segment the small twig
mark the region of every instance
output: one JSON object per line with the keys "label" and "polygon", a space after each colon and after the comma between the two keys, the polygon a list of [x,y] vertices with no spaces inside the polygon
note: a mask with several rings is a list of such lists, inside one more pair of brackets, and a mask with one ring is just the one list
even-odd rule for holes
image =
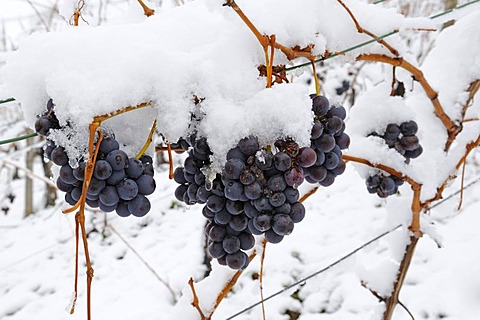
{"label": "small twig", "polygon": [[[376,35],[369,31],[361,27],[361,26],[348,6],[345,5],[342,0],[337,0],[340,4],[347,12],[353,21],[355,25],[358,32],[359,33],[361,33],[366,34],[374,39],[378,38]],[[398,51],[382,39],[378,39],[377,42],[381,44],[387,48],[392,54],[398,57],[399,55]]]}
{"label": "small twig", "polygon": [[302,196],[299,200],[299,202],[303,202],[316,192],[319,188],[318,184],[317,186],[314,187],[309,191]]}
{"label": "small twig", "polygon": [[144,11],[144,15],[148,17],[152,15],[154,15],[155,11],[155,10],[152,9],[145,5],[143,1],[141,0],[137,0],[142,7],[142,8]]}
{"label": "small twig", "polygon": [[205,320],[207,319],[204,314],[200,306],[199,305],[199,300],[195,290],[193,278],[190,278],[188,282],[189,285],[191,289],[193,297],[192,306],[194,306],[197,311],[198,311],[201,318],[201,320]]}
{"label": "small twig", "polygon": [[440,201],[429,207],[429,209],[432,209],[438,206],[452,198],[462,192],[462,190],[464,191],[471,187],[477,183],[480,182],[480,177],[475,180],[471,182],[463,188],[459,190],[458,190],[452,194],[451,194],[445,198],[444,198]]}
{"label": "small twig", "polygon": [[398,304],[408,313],[412,320],[415,320],[415,318],[408,308],[400,301],[398,301]]}
{"label": "small twig", "polygon": [[168,142],[167,147],[169,163],[169,179],[172,180],[174,176],[173,163],[173,157],[172,153],[171,144],[169,143]]}
{"label": "small twig", "polygon": [[466,160],[463,164],[462,171],[461,182],[460,195],[460,199],[458,205],[457,210],[460,210],[462,206],[463,203],[464,187],[465,174],[466,168]]}
{"label": "small twig", "polygon": [[110,224],[107,224],[106,227],[107,227],[120,238],[120,239],[135,255],[155,277],[158,281],[164,285],[170,293],[171,294],[173,303],[177,302],[177,297],[175,293],[167,281],[163,280],[153,267],[146,261],[130,243]]}
{"label": "small twig", "polygon": [[262,250],[261,261],[259,278],[260,292],[260,294],[262,302],[262,310],[263,320],[266,320],[266,315],[264,302],[263,285],[263,275],[264,267],[265,253],[267,244],[267,240],[263,238],[262,243]]}

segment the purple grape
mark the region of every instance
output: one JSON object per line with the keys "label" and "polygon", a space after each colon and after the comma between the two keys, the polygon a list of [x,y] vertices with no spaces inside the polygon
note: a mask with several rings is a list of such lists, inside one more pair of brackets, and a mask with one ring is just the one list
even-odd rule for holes
{"label": "purple grape", "polygon": [[141,217],[145,215],[150,211],[151,205],[149,200],[144,196],[139,194],[135,198],[128,202],[128,208],[131,214],[137,217]]}
{"label": "purple grape", "polygon": [[131,200],[136,197],[139,192],[139,190],[138,186],[136,182],[130,179],[125,179],[116,185],[116,191],[118,192],[118,196],[123,200],[127,200],[125,201]]}
{"label": "purple grape", "polygon": [[56,182],[56,187],[57,185],[58,189],[64,192],[71,192],[74,188],[75,187],[71,184],[64,182],[60,177]]}
{"label": "purple grape", "polygon": [[125,171],[128,177],[129,177],[133,179],[137,179],[143,172],[144,167],[142,162],[140,160],[133,158],[129,158],[128,161],[128,166]]}
{"label": "purple grape", "polygon": [[254,225],[253,219],[250,219],[248,223],[248,231],[254,235],[262,235],[263,233],[263,232],[257,229]]}
{"label": "purple grape", "polygon": [[294,225],[294,223],[292,219],[289,215],[283,214],[278,214],[274,216],[273,215],[272,224],[272,228],[275,233],[281,236],[289,235],[293,231]]}
{"label": "purple grape", "polygon": [[414,135],[410,136],[404,136],[400,139],[400,143],[404,148],[407,151],[412,151],[416,149],[420,146],[418,137]]}
{"label": "purple grape", "polygon": [[183,198],[185,193],[186,193],[188,187],[185,185],[181,185],[177,187],[174,193],[176,199],[183,202]]}
{"label": "purple grape", "polygon": [[305,216],[305,208],[302,203],[298,202],[295,203],[291,205],[291,210],[289,214],[289,215],[294,223],[297,223],[303,220]]}
{"label": "purple grape", "polygon": [[268,198],[264,197],[262,197],[253,201],[253,203],[256,209],[260,212],[269,212],[274,209],[273,208],[270,203]]}
{"label": "purple grape", "polygon": [[99,179],[100,180],[105,180],[109,177],[111,176],[112,172],[113,171],[111,166],[107,161],[103,160],[98,160],[95,165],[93,174],[95,178]]}
{"label": "purple grape", "polygon": [[244,191],[247,198],[251,200],[255,200],[261,197],[263,193],[263,189],[259,182],[257,181],[256,181],[252,183],[252,184],[244,186]]}
{"label": "purple grape", "polygon": [[285,172],[284,177],[287,184],[287,185],[292,187],[296,189],[297,188],[303,183],[304,179],[304,173],[302,168],[300,167],[295,166]]}
{"label": "purple grape", "polygon": [[283,172],[289,169],[291,166],[292,159],[291,158],[287,153],[283,152],[278,152],[274,155],[273,162],[274,160],[274,165],[276,169]]}
{"label": "purple grape", "polygon": [[240,199],[241,195],[243,191],[243,185],[239,182],[232,180],[231,180],[226,183],[224,192],[227,199],[235,201]]}
{"label": "purple grape", "polygon": [[247,156],[254,156],[259,149],[259,146],[258,139],[255,137],[248,137],[241,139],[238,144],[239,150]]}
{"label": "purple grape", "polygon": [[128,209],[128,207],[126,203],[122,201],[120,201],[115,209],[117,214],[121,217],[127,217],[131,215],[131,214]]}
{"label": "purple grape", "polygon": [[227,200],[225,204],[225,207],[229,213],[233,215],[237,215],[243,213],[244,209],[244,202],[239,201],[235,201]]}
{"label": "purple grape", "polygon": [[234,252],[236,253],[226,255],[226,264],[232,269],[236,270],[244,268],[246,264],[247,266],[248,261],[248,257],[245,253],[241,251]]}
{"label": "purple grape", "polygon": [[173,178],[175,179],[173,180],[179,184],[186,184],[187,182],[187,181],[184,176],[184,168],[182,167],[177,167],[174,172]]}
{"label": "purple grape", "polygon": [[292,204],[298,201],[299,197],[299,191],[296,189],[289,187],[287,187],[284,191],[284,193],[286,197],[286,201],[291,204]]}
{"label": "purple grape", "polygon": [[346,149],[349,147],[350,143],[350,138],[346,133],[342,133],[340,136],[336,137],[335,138],[336,143],[339,147],[342,150]]}
{"label": "purple grape", "polygon": [[261,214],[256,217],[253,218],[253,226],[258,230],[264,232],[270,229],[271,225],[271,218],[269,215],[265,214]]}
{"label": "purple grape", "polygon": [[272,194],[269,199],[270,204],[274,207],[279,207],[285,203],[286,199],[286,197],[284,193],[282,192],[276,192]]}
{"label": "purple grape", "polygon": [[126,178],[125,170],[121,169],[123,170],[116,170],[112,171],[112,174],[104,181],[109,185],[115,186]]}
{"label": "purple grape", "polygon": [[225,163],[224,176],[228,179],[232,179],[238,180],[243,171],[246,169],[245,164],[242,160],[236,158],[232,158],[232,159],[227,160],[226,165]]}
{"label": "purple grape", "polygon": [[118,203],[113,204],[115,205],[109,206],[108,206],[104,204],[100,201],[97,201],[99,209],[105,212],[111,212],[115,211],[118,205]]}
{"label": "purple grape", "polygon": [[418,126],[416,122],[412,120],[410,121],[404,122],[400,125],[400,129],[403,135],[406,136],[412,136],[416,134],[418,130]]}
{"label": "purple grape", "polygon": [[314,140],[318,138],[322,135],[323,131],[323,126],[320,121],[316,120],[315,120],[313,125],[312,127],[310,140]]}
{"label": "purple grape", "polygon": [[218,242],[223,241],[227,234],[225,227],[218,225],[214,224],[210,229],[210,230],[208,233],[209,238],[213,241]]}
{"label": "purple grape", "polygon": [[240,215],[236,215],[232,216],[230,223],[229,221],[229,226],[235,231],[242,231],[246,229],[248,225],[248,219],[246,215],[244,214],[238,214]]}
{"label": "purple grape", "polygon": [[253,218],[259,215],[259,211],[252,205],[250,201],[244,203],[244,207],[243,207],[245,215],[250,218]]}
{"label": "purple grape", "polygon": [[273,192],[283,191],[287,186],[287,184],[283,175],[275,175],[268,179],[268,188]]}
{"label": "purple grape", "polygon": [[268,242],[271,243],[275,244],[280,242],[283,240],[284,236],[279,235],[272,230],[269,230],[265,232],[265,237]]}
{"label": "purple grape", "polygon": [[334,107],[333,105],[327,113],[327,117],[329,117],[330,118],[335,116],[340,118],[341,120],[345,120],[346,116],[346,111],[344,107],[343,106],[335,105]]}
{"label": "purple grape", "polygon": [[312,109],[315,115],[319,116],[323,116],[326,115],[330,107],[330,105],[329,101],[326,97],[322,96],[315,96],[312,101]]}
{"label": "purple grape", "polygon": [[113,206],[117,204],[120,198],[116,188],[112,186],[107,186],[100,192],[99,197],[100,202],[106,206]]}
{"label": "purple grape", "polygon": [[233,216],[225,209],[215,213],[214,220],[217,224],[222,225],[227,225],[231,220]]}
{"label": "purple grape", "polygon": [[80,161],[78,167],[74,169],[73,170],[73,174],[76,179],[80,181],[82,181],[84,180],[84,176],[86,164],[84,161]]}
{"label": "purple grape", "polygon": [[297,165],[298,165],[305,168],[311,166],[315,164],[317,160],[317,155],[314,149],[306,147],[300,149],[295,159]]}
{"label": "purple grape", "polygon": [[103,138],[100,144],[100,148],[99,150],[106,155],[112,151],[114,150],[118,150],[119,148],[119,144],[112,136],[108,136]]}
{"label": "purple grape", "polygon": [[53,150],[51,154],[51,158],[54,163],[59,166],[63,166],[68,164],[68,157],[63,147],[58,146]]}
{"label": "purple grape", "polygon": [[73,174],[73,169],[67,164],[65,165],[63,165],[60,169],[59,176],[65,183],[69,184],[73,184],[78,181],[77,180]]}
{"label": "purple grape", "polygon": [[329,152],[325,154],[325,161],[323,165],[327,170],[331,170],[337,167],[339,163],[340,159],[339,158],[336,154],[332,152]]}
{"label": "purple grape", "polygon": [[42,136],[46,136],[49,130],[52,128],[52,124],[50,120],[47,116],[43,115],[35,121],[35,130],[38,134]]}
{"label": "purple grape", "polygon": [[124,151],[120,150],[112,150],[112,151],[108,153],[106,157],[106,161],[109,163],[112,168],[112,170],[122,170],[128,166],[128,157],[126,153]]}
{"label": "purple grape", "polygon": [[319,150],[325,152],[325,153],[330,151],[334,148],[335,144],[335,139],[330,135],[326,134],[322,134],[318,139],[314,140],[314,146]]}
{"label": "purple grape", "polygon": [[225,250],[224,250],[221,242],[212,242],[208,247],[208,251],[209,253],[212,257],[217,259],[222,257],[226,255],[226,254]]}
{"label": "purple grape", "polygon": [[400,134],[401,132],[400,128],[397,124],[391,123],[387,125],[384,136],[385,139],[396,140]]}
{"label": "purple grape", "polygon": [[238,237],[232,235],[228,235],[223,239],[222,244],[223,248],[227,254],[228,253],[231,254],[236,252],[240,250],[240,241],[238,238]]}
{"label": "purple grape", "polygon": [[249,185],[253,183],[254,182],[256,178],[255,178],[254,174],[247,170],[244,170],[240,176],[240,182],[245,185]]}
{"label": "purple grape", "polygon": [[323,166],[316,166],[308,168],[306,170],[308,173],[308,177],[314,181],[319,182],[324,180],[327,174],[328,170],[322,165]]}

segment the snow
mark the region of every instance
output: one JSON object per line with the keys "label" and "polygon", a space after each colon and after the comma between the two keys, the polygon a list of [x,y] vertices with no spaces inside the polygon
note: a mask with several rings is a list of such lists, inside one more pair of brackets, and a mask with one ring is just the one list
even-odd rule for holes
{"label": "snow", "polygon": [[[148,101],[152,106],[109,119],[103,125],[104,131],[113,131],[129,155],[136,154],[145,141],[154,118],[169,143],[194,131],[207,136],[213,153],[214,169],[219,170],[227,152],[242,137],[254,134],[264,146],[281,137],[291,136],[303,146],[308,144],[312,116],[308,94],[313,90],[304,84],[308,72],[295,71],[288,75],[294,82],[265,89],[265,78],[259,78],[256,67],[264,62],[263,50],[237,15],[220,0],[197,0],[178,7],[172,4],[156,9],[156,15],[146,19],[135,3],[130,3],[132,9],[98,27],[88,26],[32,35],[25,39],[17,52],[0,56],[7,64],[0,68],[0,98],[16,97],[27,121],[18,123],[19,109],[15,103],[0,106],[0,131],[2,138],[19,135],[43,112],[49,96],[55,100],[55,111],[62,124],[71,123],[71,128],[51,136],[68,145],[69,156],[79,158],[86,150],[87,126],[94,116]],[[380,239],[348,259],[265,303],[267,319],[289,319],[286,310],[301,312],[300,319],[380,319],[385,307],[361,283],[382,296],[388,296],[410,236],[412,190],[405,183],[398,194],[384,201],[366,192],[363,178],[374,170],[349,163],[346,171],[331,187],[322,188],[305,202],[307,216],[281,244],[267,246],[264,270],[264,296],[270,295],[331,264],[374,237],[401,224],[401,228]],[[204,249],[205,239],[201,206],[185,207],[172,197],[176,184],[168,179],[167,167],[160,164],[155,175],[157,189],[151,197],[153,210],[144,218],[120,218],[113,214],[87,211],[89,247],[94,269],[92,304],[93,319],[200,319],[194,307],[188,281],[192,276],[202,309],[210,311],[217,295],[234,272],[213,261],[211,275],[205,279]],[[61,198],[53,208],[44,209],[45,182],[34,180],[35,214],[23,219],[24,180],[11,180],[14,171],[6,160],[22,165],[25,157],[25,142],[17,142],[18,152],[2,146],[0,157],[0,207],[9,206],[9,215],[0,214],[0,318],[11,320],[36,319],[86,319],[86,283],[83,249],[80,245],[79,295],[74,316],[64,311],[71,299],[74,271],[74,216],[60,214]],[[445,154],[446,131],[420,85],[412,81],[408,73],[397,70],[397,78],[405,82],[406,98],[390,97],[391,67],[366,63],[356,87],[360,93],[348,112],[347,131],[352,140],[348,155],[363,157],[373,163],[384,163],[422,183],[422,200],[430,199],[448,176],[459,174],[454,167],[465,151],[465,146],[479,135],[478,121],[466,122],[454,146]],[[463,208],[457,212],[458,197],[451,198],[421,217],[423,236],[420,240],[399,299],[419,319],[451,319],[476,320],[480,314],[478,269],[480,183],[466,190]],[[314,53],[335,52],[370,38],[357,33],[349,16],[335,1],[303,0],[299,2],[264,0],[254,2],[242,0],[237,2],[263,34],[275,33],[279,42],[288,46],[315,44]],[[472,7],[453,13],[461,20],[436,35],[434,46],[420,66],[448,114],[458,121],[460,107],[466,102],[468,85],[480,76],[478,9]],[[402,33],[387,39],[416,65],[416,55],[401,40],[412,29],[429,27],[434,22],[421,18],[405,18],[395,10],[351,0],[345,2],[368,30],[380,35],[398,29]],[[407,165],[404,158],[375,137],[366,137],[373,131],[381,134],[388,123],[412,120],[417,121],[424,154]],[[260,300],[259,281],[254,279],[261,266],[257,256],[211,319],[224,319]],[[341,66],[332,64],[323,90],[330,94],[354,69],[354,57],[363,52],[389,53],[377,43],[356,50],[336,59]],[[474,151],[467,162],[466,185],[480,175],[478,151]],[[262,319],[261,307],[255,307],[237,319]],[[480,103],[474,99],[466,118],[479,117]],[[394,320],[411,319],[401,307],[397,307]],[[75,1],[62,1],[65,19]],[[445,191],[445,196],[460,188],[459,178]],[[275,53],[275,64],[287,62],[280,52]],[[196,125],[189,119],[192,113],[203,119]],[[12,204],[4,195],[11,191],[16,197]],[[173,160],[178,167],[184,156],[175,155]],[[37,158],[34,171],[43,170]],[[343,96],[330,99],[334,102],[345,100]],[[300,190],[304,193],[310,189],[305,183]],[[195,96],[202,101],[195,106]]]}

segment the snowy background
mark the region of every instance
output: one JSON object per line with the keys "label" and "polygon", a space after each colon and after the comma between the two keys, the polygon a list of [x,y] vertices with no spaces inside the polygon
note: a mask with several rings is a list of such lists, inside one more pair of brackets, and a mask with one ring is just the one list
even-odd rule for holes
{"label": "snowy background", "polygon": [[[172,142],[188,130],[193,93],[207,98],[202,106],[206,116],[198,130],[208,137],[219,168],[226,152],[243,136],[254,133],[266,144],[279,134],[293,136],[302,145],[308,144],[311,121],[309,94],[314,91],[309,67],[289,74],[294,84],[282,84],[265,91],[265,78],[258,78],[257,65],[265,62],[260,45],[232,10],[221,6],[222,1],[165,1],[153,3],[158,13],[147,19],[136,1],[89,2],[79,29],[68,26],[68,13],[75,1],[60,1],[60,17],[55,1],[36,2],[4,0],[0,3],[3,35],[0,56],[0,99],[15,97],[18,101],[0,105],[0,139],[22,135],[44,109],[49,96],[61,107],[55,109],[61,122],[72,121],[78,130],[77,144],[86,140],[81,131],[94,115],[147,101],[156,102],[148,112],[123,116],[108,126],[114,130],[123,129],[122,141],[129,144],[131,154],[143,144],[153,117],[158,114],[160,131]],[[265,303],[267,319],[379,319],[384,307],[361,283],[380,293],[389,292],[408,237],[412,191],[404,184],[396,196],[383,200],[367,193],[363,179],[371,170],[351,164],[330,188],[322,188],[305,202],[307,216],[279,245],[267,245],[263,285],[265,297],[324,267],[383,232],[403,223],[402,227],[337,266]],[[186,207],[172,196],[177,184],[168,179],[168,164],[158,164],[156,175],[157,189],[151,197],[152,210],[145,218],[122,218],[97,211],[87,212],[90,252],[95,272],[92,290],[93,319],[197,319],[199,314],[192,308],[188,279],[193,276],[202,307],[207,310],[231,271],[213,261],[211,275],[206,279],[204,224],[200,206]],[[452,167],[463,154],[464,145],[479,135],[478,121],[468,122],[449,155],[442,152],[446,136],[440,122],[433,116],[431,104],[418,83],[412,83],[410,75],[399,70],[396,75],[408,88],[404,99],[390,97],[391,66],[353,61],[360,52],[388,53],[376,43],[324,62],[318,68],[324,93],[334,101],[352,108],[347,119],[347,131],[353,140],[348,154],[387,164],[424,184],[424,200],[431,197],[440,183],[453,173]],[[86,319],[86,291],[83,258],[81,252],[79,295],[74,316],[65,311],[72,295],[74,271],[74,216],[60,213],[65,206],[61,192],[55,206],[45,208],[45,181],[34,179],[34,214],[24,218],[25,180],[22,168],[28,150],[43,144],[37,137],[28,148],[25,141],[0,146],[0,319]],[[480,156],[476,150],[467,161],[465,184],[475,183],[465,190],[463,208],[457,210],[459,196],[449,198],[421,217],[426,234],[420,241],[399,299],[417,319],[480,319],[480,260],[478,231],[480,203]],[[478,3],[450,15],[460,21],[443,32],[418,32],[415,28],[440,28],[447,18],[431,20],[424,17],[446,10],[444,1],[390,1],[375,5],[354,1],[345,1],[356,14],[362,26],[379,35],[398,29],[402,32],[388,39],[403,56],[421,67],[433,87],[440,92],[440,99],[448,115],[459,120],[458,111],[466,100],[465,91],[471,82],[480,78],[480,12]],[[315,53],[342,50],[370,38],[357,33],[350,18],[336,1],[279,2],[263,0],[257,4],[239,0],[240,6],[263,33],[275,33],[279,42],[289,46],[315,44]],[[411,119],[417,121],[424,154],[407,166],[402,157],[367,135],[391,122]],[[260,267],[258,256],[243,274],[230,295],[223,301],[212,319],[224,319],[260,300],[258,274]],[[261,308],[257,307],[237,319],[262,319]],[[479,118],[480,104],[476,99],[465,118]],[[410,319],[409,315],[398,305],[393,319]],[[445,192],[445,197],[461,189],[459,178]],[[42,162],[36,157],[33,172],[43,175]],[[336,91],[346,79],[351,87],[339,95]],[[182,165],[183,155],[174,155],[175,166]],[[274,63],[286,63],[279,52]],[[310,190],[305,182],[301,191]],[[28,37],[33,29],[40,32]]]}

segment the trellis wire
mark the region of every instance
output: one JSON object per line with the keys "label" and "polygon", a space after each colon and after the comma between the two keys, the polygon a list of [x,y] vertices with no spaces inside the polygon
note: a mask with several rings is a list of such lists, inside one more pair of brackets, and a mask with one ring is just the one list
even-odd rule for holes
{"label": "trellis wire", "polygon": [[36,132],[32,133],[17,137],[13,138],[6,139],[4,140],[0,140],[0,145],[6,144],[8,143],[15,142],[27,139],[32,138],[38,135],[37,134],[38,133],[34,133]]}
{"label": "trellis wire", "polygon": [[[462,189],[459,190],[450,195],[438,202],[431,206],[430,207],[429,209],[432,209],[436,207],[450,199],[462,192]],[[464,191],[479,182],[480,182],[480,177],[475,180],[471,182],[466,186],[463,188],[463,192]]]}
{"label": "trellis wire", "polygon": [[401,224],[379,235],[360,246],[346,255],[327,266],[317,272],[313,273],[306,277],[299,280],[267,297],[261,301],[258,302],[250,306],[227,318],[224,320],[230,320],[250,310],[268,300],[283,293],[292,288],[322,273],[327,271],[355,254],[366,247],[398,229],[403,225]]}
{"label": "trellis wire", "polygon": [[[327,60],[334,57],[341,55],[372,43],[398,33],[400,30],[395,30],[380,36],[356,45],[351,47],[332,54],[326,57],[319,58],[314,61],[316,63]],[[474,0],[464,4],[429,17],[431,19],[435,19],[450,13],[455,10],[461,9],[465,7],[469,6],[480,1],[480,0]],[[285,69],[285,71],[291,71],[300,68],[306,67],[311,65],[311,62],[307,62],[301,64],[290,67]]]}
{"label": "trellis wire", "polygon": [[11,102],[16,100],[13,98],[8,98],[6,99],[0,100],[0,104]]}

